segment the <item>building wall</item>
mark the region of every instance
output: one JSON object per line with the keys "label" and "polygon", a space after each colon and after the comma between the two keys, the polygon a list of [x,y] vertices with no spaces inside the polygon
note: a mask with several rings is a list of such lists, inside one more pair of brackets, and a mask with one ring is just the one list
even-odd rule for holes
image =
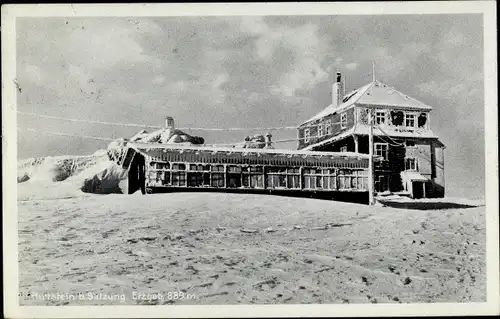
{"label": "building wall", "polygon": [[[353,127],[355,122],[355,117],[354,108],[352,108],[338,114],[329,115],[325,117],[312,122],[306,124],[298,128],[298,139],[299,137],[298,149],[301,149],[309,145],[317,143],[330,138],[343,132]],[[326,135],[319,137],[317,136],[318,128],[318,124],[324,124],[330,119],[332,124],[332,129],[329,135]],[[345,112],[347,115],[347,124],[345,128],[341,128],[340,122],[341,120],[341,114]],[[306,128],[310,128],[310,134],[312,138],[305,144],[304,137],[304,131]],[[326,128],[324,128],[324,133],[326,134]]]}
{"label": "building wall", "polygon": [[[389,190],[393,192],[397,192],[405,190],[411,191],[411,185],[404,185],[401,176],[401,172],[406,170],[406,159],[413,158],[417,161],[417,171],[422,175],[429,178],[430,182],[426,186],[426,197],[444,197],[444,153],[442,148],[432,141],[421,139],[407,139],[416,145],[410,146],[402,146],[388,145],[388,160],[380,163],[375,163],[375,181],[379,181],[379,177],[386,176],[388,179]],[[349,151],[354,151],[354,138],[350,136],[330,144],[315,148],[315,151],[331,151],[336,152],[340,151],[342,146],[347,146]],[[368,136],[358,136],[359,153],[368,153]],[[387,139],[384,140],[374,135],[374,143],[385,143]],[[399,143],[405,143],[406,139],[395,139]]]}
{"label": "building wall", "polygon": [[444,148],[439,145],[433,144],[432,147],[435,163],[434,167],[435,169],[435,177],[432,178],[433,196],[436,197],[444,197],[445,193],[445,176],[444,167],[445,163],[444,152]]}
{"label": "building wall", "polygon": [[434,161],[432,152],[431,147],[431,142],[423,140],[416,143],[415,146],[407,146],[406,153],[406,158],[415,158],[418,162],[418,171],[423,175],[431,179],[433,175],[433,167]]}

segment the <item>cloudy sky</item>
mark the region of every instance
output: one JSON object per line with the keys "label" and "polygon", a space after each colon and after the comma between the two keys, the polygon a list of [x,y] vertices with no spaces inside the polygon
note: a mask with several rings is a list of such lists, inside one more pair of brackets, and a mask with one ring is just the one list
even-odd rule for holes
{"label": "cloudy sky", "polygon": [[[381,16],[288,16],[118,18],[17,18],[17,81],[21,90],[18,94],[18,110],[48,115],[100,121],[162,125],[166,115],[173,116],[178,127],[233,127],[294,126],[307,119],[328,105],[334,74],[338,70],[345,74],[348,91],[368,83],[372,78],[371,64],[375,62],[377,79],[433,107],[431,126],[447,147],[445,154],[448,195],[484,196],[484,130],[483,35],[481,15],[385,15]],[[107,145],[105,141],[49,135],[41,132],[26,131],[25,128],[69,134],[112,138],[132,136],[139,128],[68,122],[18,115],[18,157],[72,154],[88,154]],[[237,142],[259,131],[223,132],[208,132],[191,130],[192,134],[203,136],[207,143]],[[273,131],[273,139],[296,138],[295,130]],[[297,143],[287,143],[279,147],[295,149]]]}

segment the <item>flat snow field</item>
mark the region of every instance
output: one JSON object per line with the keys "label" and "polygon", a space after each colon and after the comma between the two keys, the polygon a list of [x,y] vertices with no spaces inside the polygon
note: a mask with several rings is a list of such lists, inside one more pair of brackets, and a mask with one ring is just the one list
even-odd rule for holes
{"label": "flat snow field", "polygon": [[265,195],[206,193],[179,193],[147,195],[96,195],[77,193],[71,196],[47,197],[19,196],[18,203],[20,305],[35,305],[205,304],[348,303],[467,302],[486,300],[485,244],[485,208],[434,210],[406,210],[319,200]]}

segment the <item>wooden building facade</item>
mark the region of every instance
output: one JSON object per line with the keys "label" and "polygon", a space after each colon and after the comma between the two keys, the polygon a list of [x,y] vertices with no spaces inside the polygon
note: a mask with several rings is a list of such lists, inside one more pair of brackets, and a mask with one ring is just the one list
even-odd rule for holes
{"label": "wooden building facade", "polygon": [[332,89],[332,104],[300,125],[298,129],[298,149],[315,151],[369,153],[369,140],[368,136],[370,128],[369,114],[371,114],[374,135],[373,154],[379,159],[375,164],[374,177],[375,191],[407,193],[413,198],[430,197],[443,197],[445,189],[444,176],[444,146],[430,128],[430,117],[431,107],[392,88],[378,81],[374,81],[345,95],[340,73],[337,73],[337,80]]}
{"label": "wooden building facade", "polygon": [[128,143],[125,155],[119,164],[124,168],[129,170],[129,194],[141,189],[143,193],[150,193],[174,191],[208,191],[265,193],[314,197],[363,202],[368,201],[368,156],[362,154],[304,151],[295,151],[268,149],[244,149],[178,145],[174,144],[154,144]]}

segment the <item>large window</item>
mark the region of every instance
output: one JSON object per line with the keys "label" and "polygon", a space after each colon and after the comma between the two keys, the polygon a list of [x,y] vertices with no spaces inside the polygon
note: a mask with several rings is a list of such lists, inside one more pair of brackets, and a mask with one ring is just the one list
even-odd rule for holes
{"label": "large window", "polygon": [[405,113],[405,126],[408,127],[415,127],[415,117],[416,117],[414,113]]}
{"label": "large window", "polygon": [[238,188],[242,186],[242,176],[241,171],[242,173],[242,168],[239,166],[228,166],[227,177],[228,178],[227,183],[227,187],[234,188]]}
{"label": "large window", "polygon": [[286,184],[287,180],[286,175],[286,168],[282,167],[269,167],[267,170],[267,187],[270,188],[286,188]]}
{"label": "large window", "polygon": [[307,143],[310,141],[310,128],[305,128],[304,131],[304,142]]}
{"label": "large window", "polygon": [[304,189],[336,189],[336,178],[335,169],[328,169],[304,168]]}
{"label": "large window", "polygon": [[210,180],[210,165],[204,164],[206,165],[200,164],[190,164],[189,166],[189,170],[187,174],[187,180],[188,186],[194,187],[209,186],[211,185]]}
{"label": "large window", "polygon": [[249,169],[250,183],[250,187],[253,188],[263,188],[264,186],[264,182],[263,167],[255,166],[257,167],[250,167]]}
{"label": "large window", "polygon": [[341,128],[343,129],[347,127],[347,115],[346,113],[342,113],[341,116]]}
{"label": "large window", "polygon": [[388,159],[388,144],[386,143],[376,143],[374,144],[375,150],[375,155],[383,157],[384,161]]}
{"label": "large window", "polygon": [[186,174],[185,169],[186,171],[186,165],[182,163],[176,163],[172,164],[172,185],[175,186],[186,186]]}
{"label": "large window", "polygon": [[212,167],[211,180],[211,186],[214,187],[223,187],[225,186],[225,182],[224,177],[225,177],[224,170],[224,165],[213,165]]}
{"label": "large window", "polygon": [[339,190],[358,189],[364,190],[368,189],[368,177],[365,171],[358,170],[344,169],[340,169],[338,172],[338,186]]}
{"label": "large window", "polygon": [[376,110],[375,115],[376,124],[385,124],[386,122],[386,112],[384,111],[377,111]]}

